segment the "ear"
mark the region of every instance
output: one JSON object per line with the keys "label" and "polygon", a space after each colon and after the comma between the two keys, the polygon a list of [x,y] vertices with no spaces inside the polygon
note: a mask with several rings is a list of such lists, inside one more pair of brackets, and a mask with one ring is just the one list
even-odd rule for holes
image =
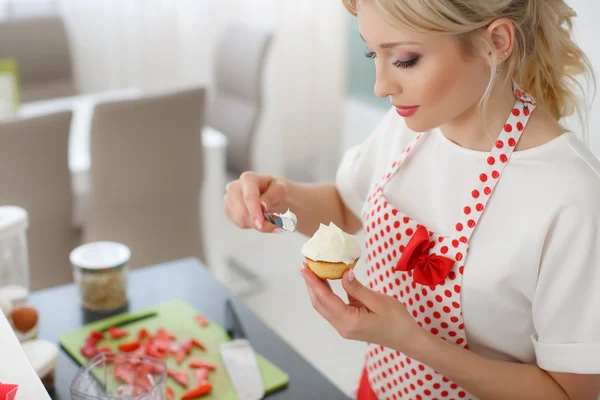
{"label": "ear", "polygon": [[489,46],[487,53],[496,65],[498,65],[505,61],[511,54],[514,48],[515,34],[515,29],[512,21],[506,18],[499,18],[490,23],[483,33],[484,37]]}

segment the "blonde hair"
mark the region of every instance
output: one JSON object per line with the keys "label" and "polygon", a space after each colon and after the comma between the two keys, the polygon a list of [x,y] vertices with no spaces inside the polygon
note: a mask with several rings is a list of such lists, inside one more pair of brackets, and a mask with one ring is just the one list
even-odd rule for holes
{"label": "blonde hair", "polygon": [[[586,104],[585,91],[577,77],[583,74],[595,88],[595,81],[591,65],[587,57],[572,38],[572,20],[577,14],[562,0],[341,0],[350,13],[356,16],[357,1],[368,3],[380,12],[384,19],[393,26],[410,29],[422,33],[447,34],[456,35],[466,49],[472,49],[472,34],[487,27],[490,23],[499,18],[506,18],[512,21],[515,28],[515,44],[511,56],[503,62],[502,77],[507,81],[513,79],[532,95],[540,105],[548,109],[557,120],[577,112],[582,121],[585,119],[584,105]],[[482,105],[487,102],[496,76],[497,60],[492,55],[490,83],[482,100]]]}

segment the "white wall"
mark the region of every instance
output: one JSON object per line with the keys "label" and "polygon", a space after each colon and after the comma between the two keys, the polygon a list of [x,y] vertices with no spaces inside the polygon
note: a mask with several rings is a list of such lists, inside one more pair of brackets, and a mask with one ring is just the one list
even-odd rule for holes
{"label": "white wall", "polygon": [[[583,50],[587,55],[593,65],[598,82],[600,85],[600,45],[598,42],[598,16],[600,16],[600,2],[593,0],[567,0],[567,3],[577,12],[578,16],[575,20],[575,39]],[[596,95],[588,114],[588,125],[589,127],[587,144],[597,157],[600,157],[600,96]],[[576,132],[582,132],[583,130],[577,119],[573,117],[565,121],[569,128]],[[590,97],[594,93],[587,93]]]}
{"label": "white wall", "polygon": [[78,80],[82,91],[90,92],[123,87],[136,87],[146,90],[160,90],[189,85],[211,85],[213,73],[213,55],[217,50],[218,37],[228,23],[239,22],[261,29],[274,31],[275,39],[269,53],[265,79],[265,110],[260,126],[254,151],[255,169],[261,172],[289,175],[300,180],[332,179],[338,159],[341,114],[344,95],[345,45],[344,25],[346,14],[340,1],[304,0],[151,0],[112,0],[92,1],[70,0],[38,0],[43,1],[57,1],[61,13],[67,22],[72,43]]}

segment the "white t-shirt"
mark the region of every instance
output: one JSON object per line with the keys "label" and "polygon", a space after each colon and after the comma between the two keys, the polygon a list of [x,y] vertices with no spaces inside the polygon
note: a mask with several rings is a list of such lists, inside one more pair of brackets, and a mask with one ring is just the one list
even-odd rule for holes
{"label": "white t-shirt", "polygon": [[[514,152],[504,171],[470,240],[461,293],[465,328],[470,350],[490,358],[514,362],[533,363],[548,371],[592,374],[600,371],[600,163],[572,132],[535,148]],[[483,169],[488,153],[463,148],[446,139],[439,129],[433,129],[385,187],[384,195],[393,206],[429,229],[443,235],[452,235],[464,203],[477,183],[477,172]],[[369,191],[415,136],[392,108],[372,135],[364,142],[346,153],[338,170],[336,183],[343,201],[360,218]]]}

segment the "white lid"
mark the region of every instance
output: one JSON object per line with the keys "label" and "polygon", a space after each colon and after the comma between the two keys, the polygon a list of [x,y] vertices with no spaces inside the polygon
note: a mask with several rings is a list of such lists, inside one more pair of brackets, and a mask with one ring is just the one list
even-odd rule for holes
{"label": "white lid", "polygon": [[26,230],[28,227],[28,215],[26,210],[22,208],[14,206],[0,206],[0,237],[5,235],[12,234],[19,230]]}
{"label": "white lid", "polygon": [[102,269],[118,267],[123,265],[128,262],[131,256],[131,251],[126,245],[116,242],[94,242],[82,245],[74,249],[70,254],[70,262],[74,265],[86,269]]}
{"label": "white lid", "polygon": [[41,379],[45,377],[56,368],[59,353],[58,346],[51,342],[43,340],[29,340],[22,343],[22,347],[25,354],[31,365]]}

